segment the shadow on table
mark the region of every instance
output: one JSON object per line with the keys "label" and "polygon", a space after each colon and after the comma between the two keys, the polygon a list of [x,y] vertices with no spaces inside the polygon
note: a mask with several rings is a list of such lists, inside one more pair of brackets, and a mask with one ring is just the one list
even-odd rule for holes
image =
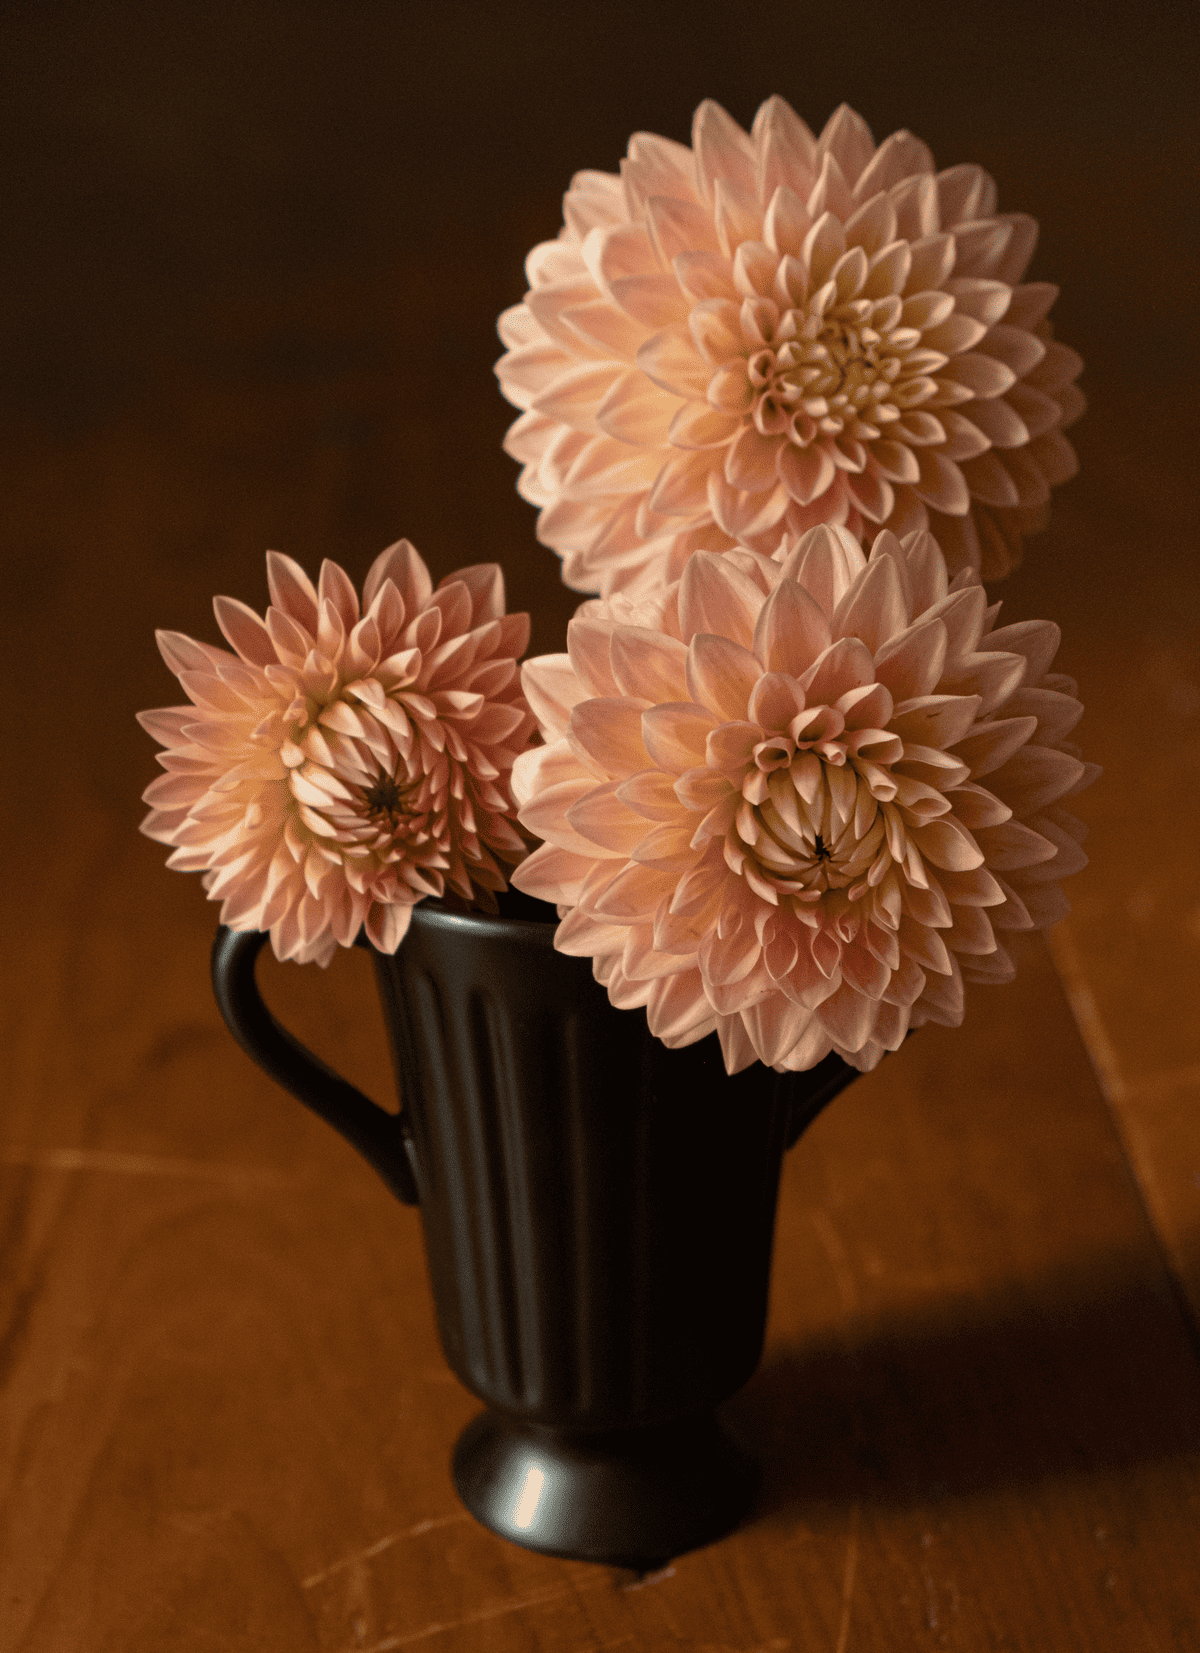
{"label": "shadow on table", "polygon": [[875,1502],[909,1506],[1063,1477],[1080,1478],[1193,1454],[1200,1448],[1200,1391],[1192,1329],[1169,1283],[1150,1253],[1141,1258],[1116,1253],[972,1300],[960,1296],[925,1314],[848,1318],[842,1336],[803,1347],[770,1349],[754,1379],[723,1408],[727,1423],[763,1463],[764,1483],[752,1520],[771,1520],[820,1501],[869,1497]]}

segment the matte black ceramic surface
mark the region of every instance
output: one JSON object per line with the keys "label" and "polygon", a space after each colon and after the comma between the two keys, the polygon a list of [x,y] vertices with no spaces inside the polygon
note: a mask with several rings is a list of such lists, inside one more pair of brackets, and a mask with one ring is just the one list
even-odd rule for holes
{"label": "matte black ceramic surface", "polygon": [[397,955],[374,957],[405,1109],[390,1116],[312,1060],[267,1014],[253,983],[253,961],[263,937],[219,934],[213,957],[217,998],[238,1041],[274,1076],[358,1145],[402,1199],[419,1198],[442,1344],[454,1371],[491,1409],[464,1434],[455,1455],[455,1478],[464,1501],[485,1524],[530,1547],[583,1558],[649,1564],[718,1536],[739,1520],[753,1494],[754,1468],[720,1431],[712,1410],[750,1377],[761,1353],[780,1162],[785,1146],[856,1073],[835,1057],[805,1075],[779,1075],[759,1065],[727,1077],[715,1035],[674,1053],[649,1034],[644,1012],[614,1010],[587,962],[554,952],[554,910],[509,891],[500,919],[423,902]]}

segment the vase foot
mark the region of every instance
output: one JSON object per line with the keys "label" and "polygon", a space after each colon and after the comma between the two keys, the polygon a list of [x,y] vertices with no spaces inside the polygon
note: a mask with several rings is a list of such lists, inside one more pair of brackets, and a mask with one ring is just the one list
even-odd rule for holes
{"label": "vase foot", "polygon": [[453,1456],[454,1482],[465,1505],[484,1526],[519,1545],[548,1554],[646,1570],[723,1536],[739,1523],[754,1498],[759,1483],[759,1467],[726,1433],[712,1413],[649,1428],[584,1434],[525,1425],[487,1411],[473,1420],[460,1437]]}

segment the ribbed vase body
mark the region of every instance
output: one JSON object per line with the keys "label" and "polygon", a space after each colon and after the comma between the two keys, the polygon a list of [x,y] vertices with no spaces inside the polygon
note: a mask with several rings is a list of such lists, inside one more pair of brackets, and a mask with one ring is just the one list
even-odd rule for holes
{"label": "ribbed vase body", "polygon": [[415,1163],[431,1278],[445,1354],[458,1375],[488,1406],[529,1423],[583,1430],[637,1427],[711,1408],[743,1385],[756,1366],[762,1347],[777,1189],[791,1096],[797,1081],[758,1066],[728,1078],[715,1035],[681,1051],[669,1051],[649,1034],[644,1012],[616,1011],[592,976],[590,962],[554,952],[551,925],[463,917],[425,903],[397,955],[376,958]]}

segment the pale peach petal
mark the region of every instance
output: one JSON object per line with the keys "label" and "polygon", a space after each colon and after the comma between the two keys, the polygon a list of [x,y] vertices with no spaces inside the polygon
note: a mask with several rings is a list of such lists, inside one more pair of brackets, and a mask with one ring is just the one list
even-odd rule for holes
{"label": "pale peach petal", "polygon": [[830,623],[818,602],[796,581],[782,577],[763,605],[754,632],[752,650],[767,672],[786,672],[800,678],[829,646],[831,639]]}
{"label": "pale peach petal", "polygon": [[751,579],[717,555],[698,551],[686,565],[680,586],[678,610],[682,639],[688,644],[697,633],[708,633],[725,637],[746,647],[751,646],[758,615],[762,605],[762,592]]}
{"label": "pale peach petal", "polygon": [[707,707],[723,720],[737,721],[745,718],[748,701],[762,668],[757,655],[741,645],[721,636],[701,632],[693,636],[688,648],[687,671],[687,691],[691,699]]}

